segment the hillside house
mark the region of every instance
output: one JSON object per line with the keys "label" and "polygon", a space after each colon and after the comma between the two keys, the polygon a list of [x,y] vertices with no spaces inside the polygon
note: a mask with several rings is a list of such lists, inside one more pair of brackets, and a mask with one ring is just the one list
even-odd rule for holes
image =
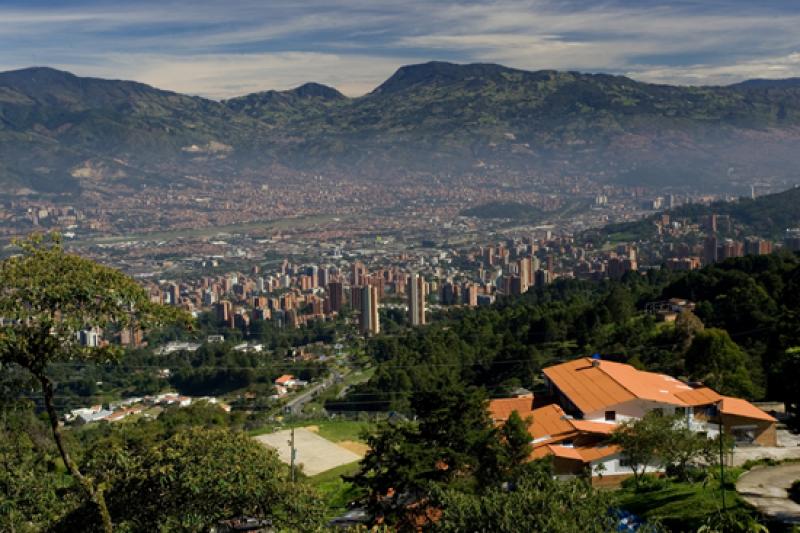
{"label": "hillside house", "polygon": [[[533,438],[532,460],[552,455],[556,475],[575,475],[590,469],[596,483],[615,484],[632,474],[617,446],[609,444],[610,435],[621,421],[642,418],[647,412],[655,411],[668,415],[682,415],[689,427],[712,438],[718,435],[720,422],[725,433],[732,436],[737,444],[776,446],[776,419],[745,400],[722,396],[706,386],[689,384],[666,375],[638,370],[629,365],[593,358],[582,358],[545,368],[544,373],[553,403],[535,408],[533,394],[492,400],[487,408],[495,424],[504,423],[514,410],[524,419],[530,417],[529,431]],[[647,470],[658,471],[657,466],[651,465]]]}

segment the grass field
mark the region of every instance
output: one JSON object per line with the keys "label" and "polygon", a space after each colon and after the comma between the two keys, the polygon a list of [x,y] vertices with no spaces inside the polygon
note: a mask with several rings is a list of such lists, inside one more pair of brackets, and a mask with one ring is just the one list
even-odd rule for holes
{"label": "grass field", "polygon": [[361,436],[362,430],[370,428],[370,423],[351,420],[335,420],[323,419],[319,420],[309,419],[288,422],[283,424],[276,424],[250,431],[249,436],[255,436],[274,432],[278,430],[287,429],[293,427],[316,427],[319,435],[334,442],[350,441],[363,442]]}
{"label": "grass field", "polygon": [[[664,489],[645,492],[637,492],[625,489],[619,491],[616,495],[619,506],[642,518],[659,521],[672,531],[696,531],[710,515],[720,511],[722,507],[721,492],[718,484],[715,480],[705,486],[701,482],[693,483],[672,482]],[[734,488],[730,487],[725,490],[726,507],[730,510],[735,509],[749,509],[746,503],[740,499]]]}

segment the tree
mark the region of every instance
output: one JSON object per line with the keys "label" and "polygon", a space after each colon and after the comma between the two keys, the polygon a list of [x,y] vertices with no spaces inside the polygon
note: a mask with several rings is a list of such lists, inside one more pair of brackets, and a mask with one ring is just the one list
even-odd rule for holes
{"label": "tree", "polygon": [[436,494],[435,502],[441,509],[442,513],[432,530],[447,532],[478,531],[489,531],[501,533],[513,533],[521,531],[544,531],[556,533],[571,533],[576,531],[603,533],[614,530],[615,521],[608,510],[612,504],[608,494],[595,490],[585,480],[559,481],[554,479],[543,465],[532,464],[510,491],[496,486],[476,495],[449,488]]}
{"label": "tree", "polygon": [[681,415],[671,418],[672,423],[665,433],[665,437],[658,449],[663,465],[668,468],[672,467],[678,477],[684,480],[688,479],[687,467],[693,461],[706,456],[710,451],[710,446],[713,442],[706,437],[690,429]]}
{"label": "tree", "polygon": [[730,337],[726,330],[710,328],[697,333],[686,355],[686,362],[687,370],[692,377],[703,382],[723,395],[740,396],[752,398],[759,393],[751,378],[751,365],[747,355]]}
{"label": "tree", "polygon": [[794,347],[787,350],[781,360],[779,370],[781,378],[779,381],[781,385],[780,396],[786,407],[786,411],[797,418],[800,413],[800,347]]}
{"label": "tree", "polygon": [[531,444],[533,438],[529,432],[528,428],[532,421],[532,417],[523,420],[517,411],[512,411],[509,417],[501,427],[500,432],[500,436],[504,453],[506,466],[509,471],[512,471],[529,460],[533,448]]}
{"label": "tree", "polygon": [[[350,479],[368,493],[368,505],[373,513],[389,522],[405,520],[409,512],[409,501],[426,501],[435,486],[443,487],[452,484],[473,484],[475,475],[490,446],[496,453],[500,447],[486,409],[485,395],[478,389],[451,383],[434,383],[430,390],[421,391],[412,398],[412,407],[419,420],[414,422],[392,420],[381,424],[367,439],[369,450],[361,462],[359,472]],[[502,462],[495,457],[495,464]]]}
{"label": "tree", "polygon": [[524,466],[529,462],[531,453],[533,448],[531,444],[533,438],[527,430],[533,418],[522,419],[517,411],[512,411],[505,423],[485,433],[485,440],[480,449],[479,461],[475,475],[479,484],[484,487],[497,486],[507,481],[512,482],[516,480]]}
{"label": "tree", "polygon": [[635,313],[635,302],[629,290],[620,284],[615,284],[605,299],[603,304],[607,309],[613,322],[624,323]]}
{"label": "tree", "polygon": [[[324,506],[314,491],[302,482],[286,483],[286,467],[279,460],[276,453],[241,432],[224,429],[189,428],[179,430],[167,439],[150,442],[143,446],[131,446],[112,438],[98,443],[92,450],[87,466],[94,475],[108,484],[107,501],[112,515],[122,529],[140,531],[207,531],[220,520],[246,516],[269,520],[278,530],[313,531],[321,526],[324,516]],[[81,521],[87,513],[79,511],[73,514],[76,522],[62,524],[63,529],[87,527]]]}
{"label": "tree", "polygon": [[17,364],[31,373],[41,387],[45,406],[55,443],[67,469],[98,509],[105,531],[111,531],[112,525],[104,498],[104,487],[82,474],[66,448],[54,403],[54,384],[48,374],[51,364],[77,362],[106,362],[119,359],[123,348],[114,344],[103,344],[97,347],[81,345],[78,336],[80,331],[96,328],[107,331],[117,328],[139,327],[144,329],[160,323],[177,320],[180,314],[151,303],[145,290],[133,280],[120,272],[65,252],[57,235],[52,235],[47,239],[38,235],[18,243],[22,253],[0,262],[0,316],[4,319],[0,328],[0,364]]}
{"label": "tree", "polygon": [[67,484],[56,462],[57,453],[49,435],[49,427],[35,416],[32,406],[29,401],[8,403],[0,401],[0,496],[0,530],[13,532],[38,531],[48,527],[75,504],[75,499],[62,490]]}
{"label": "tree", "polygon": [[690,346],[696,334],[704,330],[704,324],[693,312],[687,309],[680,312],[677,317],[675,323],[675,331],[679,338],[682,350],[685,352]]}
{"label": "tree", "polygon": [[617,426],[611,436],[611,442],[620,446],[622,455],[633,471],[634,481],[637,487],[648,466],[655,465],[663,461],[660,455],[672,429],[674,419],[662,416],[653,410],[640,419],[628,419]]}

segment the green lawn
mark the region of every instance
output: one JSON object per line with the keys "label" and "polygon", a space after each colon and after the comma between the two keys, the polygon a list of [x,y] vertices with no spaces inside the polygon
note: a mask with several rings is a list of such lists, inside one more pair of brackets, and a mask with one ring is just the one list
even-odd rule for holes
{"label": "green lawn", "polygon": [[[718,483],[714,481],[704,487],[702,483],[683,483],[673,482],[664,489],[648,492],[636,492],[624,489],[617,493],[618,502],[621,507],[643,518],[651,520],[656,519],[674,532],[689,531],[696,531],[712,513],[719,511],[722,507],[721,494]],[[748,509],[747,504],[740,499],[735,491],[729,486],[725,492],[726,505],[728,509]]]}
{"label": "green lawn", "polygon": [[250,436],[266,434],[285,429],[312,426],[318,426],[320,436],[335,442],[348,441],[362,441],[360,434],[365,429],[370,427],[371,423],[351,420],[331,420],[325,419],[319,420],[309,419],[307,420],[293,421],[282,424],[275,423],[265,427],[249,431]]}
{"label": "green lawn", "polygon": [[362,491],[354,487],[351,483],[345,481],[340,477],[343,475],[354,475],[358,470],[358,462],[352,462],[338,467],[308,478],[308,482],[315,487],[326,503],[331,515],[334,516],[345,512],[347,508],[347,504],[363,495]]}
{"label": "green lawn", "polygon": [[363,441],[361,434],[364,430],[369,428],[370,424],[366,422],[347,420],[327,420],[313,424],[319,426],[319,434],[323,437],[334,442],[349,441]]}

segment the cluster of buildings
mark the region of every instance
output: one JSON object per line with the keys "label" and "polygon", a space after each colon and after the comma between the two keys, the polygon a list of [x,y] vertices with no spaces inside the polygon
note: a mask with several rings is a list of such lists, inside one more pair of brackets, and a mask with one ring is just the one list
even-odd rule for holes
{"label": "cluster of buildings", "polygon": [[[669,214],[662,214],[656,224],[660,240],[648,244],[651,255],[662,258],[667,267],[673,270],[692,270],[731,258],[749,255],[767,255],[779,247],[794,251],[800,250],[800,230],[788,229],[782,242],[776,242],[755,236],[741,236],[730,216],[714,214],[704,216],[697,220],[685,219],[673,220]],[[692,236],[705,236],[698,242]]]}
{"label": "cluster of buildings", "polygon": [[126,398],[116,402],[112,402],[105,405],[101,404],[71,410],[64,415],[64,422],[78,425],[101,421],[112,422],[117,422],[130,416],[144,413],[146,416],[148,410],[158,407],[162,408],[172,406],[186,407],[197,401],[201,401],[218,405],[227,412],[231,410],[230,406],[213,397],[194,398],[177,394],[173,392],[167,392],[158,395]]}
{"label": "cluster of buildings", "polygon": [[[646,413],[655,412],[668,416],[678,415],[690,429],[713,439],[721,430],[738,444],[777,446],[776,419],[746,400],[724,396],[699,383],[687,383],[670,376],[639,370],[629,365],[601,359],[596,356],[577,359],[545,368],[544,374],[548,390],[546,396],[539,398],[524,390],[515,397],[490,400],[489,410],[495,424],[503,424],[514,410],[524,419],[528,419],[533,449],[531,459],[552,457],[555,474],[567,476],[590,472],[595,483],[616,484],[633,473],[621,449],[609,439],[620,422],[642,418]],[[660,465],[650,465],[650,471],[664,470]]]}

